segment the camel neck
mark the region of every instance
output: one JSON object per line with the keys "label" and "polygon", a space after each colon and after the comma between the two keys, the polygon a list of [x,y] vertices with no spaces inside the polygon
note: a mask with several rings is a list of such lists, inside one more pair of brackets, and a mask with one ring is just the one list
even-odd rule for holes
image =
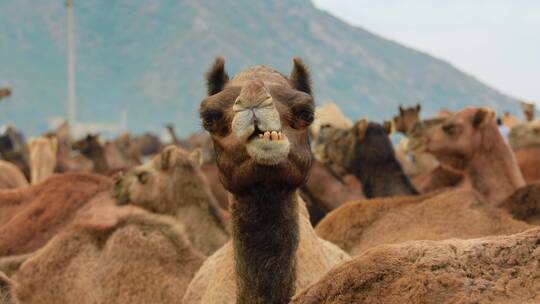
{"label": "camel neck", "polygon": [[517,189],[525,185],[525,183],[513,154],[509,147],[504,141],[498,132],[497,135],[493,135],[488,138],[483,140],[480,150],[472,157],[465,170],[474,188],[484,195],[490,204],[497,204],[503,200]]}
{"label": "camel neck", "polygon": [[299,240],[298,215],[298,205],[295,192],[274,189],[263,191],[256,191],[242,195],[235,195],[231,208],[233,244],[236,264],[237,284],[237,303],[245,304],[280,303],[288,303],[295,292],[296,268],[296,262],[295,255]]}
{"label": "camel neck", "polygon": [[361,183],[363,192],[366,198],[384,197],[400,195],[414,195],[418,194],[417,190],[415,189],[399,164],[396,159],[387,159],[383,161],[368,161],[359,166],[355,166],[352,173],[356,176]]}
{"label": "camel neck", "polygon": [[97,147],[90,150],[87,156],[88,157],[92,160],[92,161],[94,165],[94,172],[100,173],[103,174],[108,172],[109,171],[109,167],[107,162],[103,148],[99,147]]}

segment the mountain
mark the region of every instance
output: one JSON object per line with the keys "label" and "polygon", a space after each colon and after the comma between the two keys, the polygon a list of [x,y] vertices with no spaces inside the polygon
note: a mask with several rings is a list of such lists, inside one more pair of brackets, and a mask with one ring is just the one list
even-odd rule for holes
{"label": "mountain", "polygon": [[[224,55],[230,75],[254,64],[268,64],[288,75],[291,65],[291,57],[302,56],[311,68],[317,103],[334,100],[352,120],[363,115],[378,120],[391,117],[396,112],[398,104],[422,103],[424,115],[442,108],[458,109],[466,105],[488,105],[499,111],[516,109],[515,100],[489,87],[445,62],[418,51],[379,37],[358,27],[354,27],[317,8],[308,0],[146,0],[86,1],[74,0],[77,47],[77,114],[80,121],[91,123],[119,123],[123,111],[127,111],[127,124],[132,131],[160,131],[166,122],[174,122],[182,135],[200,129],[197,108],[205,93],[203,75],[216,55]],[[11,122],[28,133],[42,132],[54,118],[65,116],[66,89],[65,38],[65,9],[63,0],[19,0],[0,2],[0,85],[11,85],[14,95],[0,104],[0,123]]]}

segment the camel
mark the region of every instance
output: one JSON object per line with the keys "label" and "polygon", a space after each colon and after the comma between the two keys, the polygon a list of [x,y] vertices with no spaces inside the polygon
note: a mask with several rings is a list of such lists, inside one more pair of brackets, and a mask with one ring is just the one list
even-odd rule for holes
{"label": "camel", "polygon": [[528,184],[540,181],[540,143],[538,144],[533,144],[523,147],[517,149],[513,151],[519,168],[521,172],[526,183]]}
{"label": "camel", "polygon": [[517,190],[497,206],[511,213],[514,218],[521,220],[534,225],[540,225],[540,183],[531,183]]}
{"label": "camel", "polygon": [[527,122],[530,122],[534,120],[535,116],[535,104],[522,101],[521,103],[520,101],[520,105],[524,115]]}
{"label": "camel", "polygon": [[8,125],[3,131],[0,137],[0,155],[3,160],[8,161],[16,165],[21,171],[25,176],[27,180],[30,180],[30,171],[28,161],[28,152],[25,143],[23,135],[14,128]]}
{"label": "camel", "polygon": [[0,87],[0,100],[1,100],[8,97],[12,95],[12,92],[10,88],[8,87]]}
{"label": "camel", "polygon": [[425,194],[421,196],[411,196],[366,200],[348,203],[328,214],[317,226],[315,230],[318,236],[335,244],[352,255],[357,255],[377,245],[397,243],[412,240],[442,240],[450,238],[472,238],[493,235],[511,234],[523,231],[531,227],[526,223],[514,219],[505,211],[488,205],[479,194],[472,190],[460,190],[458,191]]}
{"label": "camel", "polygon": [[330,168],[328,164],[324,164],[319,161],[314,161],[305,185],[301,187],[300,195],[306,203],[308,209],[310,221],[312,225],[316,225],[327,213],[337,208],[347,202],[364,198],[362,191],[362,186],[355,176],[349,174],[342,176],[336,169]]}
{"label": "camel", "polygon": [[202,162],[202,153],[199,149],[189,153],[178,147],[171,145],[164,149],[148,163],[134,168],[117,178],[111,193],[119,205],[130,204],[138,206],[155,213],[170,215],[179,220],[185,227],[188,239],[195,249],[206,255],[212,254],[228,240],[228,232],[226,231],[224,213],[220,208],[210,190],[207,180],[200,169]]}
{"label": "camel", "polygon": [[312,304],[319,303],[338,304],[361,303],[500,303],[510,304],[540,303],[540,269],[539,265],[540,253],[538,246],[540,239],[540,227],[517,234],[505,236],[490,236],[477,239],[465,240],[455,239],[440,241],[417,241],[376,247],[328,272],[320,281],[299,293],[291,303],[296,304]]}
{"label": "camel", "polygon": [[441,124],[437,124],[426,131],[423,137],[424,145],[427,151],[435,155],[440,162],[463,171],[470,184],[484,196],[490,204],[495,205],[500,202],[520,187],[524,186],[525,182],[511,150],[502,137],[497,127],[495,115],[491,110],[484,108],[471,108],[463,109]]}
{"label": "camel", "polygon": [[[411,146],[409,138],[414,136],[419,124],[424,124],[425,122],[420,120],[420,115],[421,107],[418,103],[415,107],[403,108],[400,104],[399,109],[399,115],[395,116],[392,121],[393,128],[394,130],[403,134],[408,137],[402,139],[398,144],[395,150],[396,158],[401,162],[402,166],[406,171],[407,175],[412,176],[433,170],[437,167],[438,163],[434,156],[423,150],[415,149],[413,144]],[[412,165],[408,157],[409,155],[412,160]]]}
{"label": "camel", "polygon": [[52,176],[41,183],[23,188],[0,191],[0,256],[18,255],[32,252],[46,244],[51,238],[65,227],[73,220],[74,214],[97,194],[110,189],[112,182],[109,178],[95,175],[78,173],[67,173]]}
{"label": "camel", "polygon": [[510,114],[510,113],[506,111],[503,114],[502,118],[501,116],[501,121],[503,125],[511,129],[518,125],[523,123],[523,121],[517,117]]}
{"label": "camel", "polygon": [[73,143],[73,149],[80,151],[82,155],[83,155],[93,161],[93,169],[95,173],[103,174],[107,174],[111,169],[108,163],[106,158],[104,149],[99,141],[99,135],[89,134],[87,136]]}
{"label": "camel", "polygon": [[301,59],[295,57],[289,78],[266,66],[254,66],[243,71],[230,80],[224,68],[224,61],[221,57],[216,59],[206,78],[208,95],[201,104],[200,113],[203,126],[211,135],[222,183],[231,194],[231,217],[232,240],[207,259],[190,284],[184,298],[184,303],[288,303],[296,291],[314,282],[334,265],[349,258],[346,254],[335,246],[316,237],[307,218],[307,212],[297,193],[299,187],[305,183],[312,160],[309,140],[308,129],[314,118],[314,109],[309,72]]}
{"label": "camel", "polygon": [[31,183],[34,184],[41,182],[53,174],[56,164],[56,159],[58,143],[56,137],[37,137],[39,138],[30,139],[28,143],[29,156],[31,175]]}
{"label": "camel", "polygon": [[349,129],[352,125],[352,121],[345,116],[342,112],[340,108],[333,102],[329,102],[321,106],[316,107],[315,114],[315,119],[310,127],[311,133],[316,139],[322,126],[331,126],[336,128],[345,129]]}
{"label": "camel", "polygon": [[[366,198],[382,197],[402,195],[413,195],[418,194],[417,190],[413,187],[409,179],[405,174],[401,166],[395,157],[394,150],[388,136],[389,130],[378,124],[362,119],[355,123],[353,127],[345,131],[330,131],[334,134],[324,143],[320,144],[324,146],[320,153],[321,161],[325,162],[328,161],[338,165],[349,173],[354,174],[361,183],[363,192]],[[322,129],[321,134],[326,131]]]}
{"label": "camel", "polygon": [[12,189],[24,187],[28,186],[29,184],[26,178],[19,168],[15,165],[9,162],[0,159],[0,189]]}
{"label": "camel", "polygon": [[195,273],[204,261],[204,255],[194,249],[186,238],[182,226],[170,216],[153,214],[134,206],[117,206],[105,196],[103,201],[97,203],[91,208],[79,214],[73,224],[53,238],[48,244],[30,257],[13,277],[17,284],[14,290],[15,297],[22,303],[78,303],[82,304],[101,303],[130,303],[134,304],[157,303],[177,303],[184,295],[187,286]]}

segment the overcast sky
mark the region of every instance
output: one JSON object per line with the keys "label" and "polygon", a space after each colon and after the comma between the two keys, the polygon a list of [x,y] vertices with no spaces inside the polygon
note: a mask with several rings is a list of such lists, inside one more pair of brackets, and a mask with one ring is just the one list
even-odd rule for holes
{"label": "overcast sky", "polygon": [[434,56],[445,60],[469,74],[511,96],[534,101],[540,106],[540,0],[353,0],[313,0],[316,6],[346,20],[350,24],[357,25],[386,38],[429,53]]}

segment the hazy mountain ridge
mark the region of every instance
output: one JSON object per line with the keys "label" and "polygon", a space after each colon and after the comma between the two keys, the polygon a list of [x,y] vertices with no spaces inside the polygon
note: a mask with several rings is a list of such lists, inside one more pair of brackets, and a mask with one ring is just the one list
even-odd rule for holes
{"label": "hazy mountain ridge", "polygon": [[[78,116],[82,122],[119,122],[122,109],[128,110],[130,130],[160,130],[166,122],[175,122],[181,134],[200,129],[197,114],[198,103],[205,94],[203,75],[216,55],[225,55],[227,69],[232,74],[250,65],[264,63],[288,74],[293,56],[302,56],[311,67],[317,102],[335,100],[351,118],[366,116],[375,119],[389,118],[397,109],[397,105],[421,102],[426,112],[432,112],[442,107],[457,109],[469,104],[489,105],[500,111],[517,109],[512,99],[488,87],[444,62],[425,54],[378,37],[360,28],[353,27],[314,7],[308,0],[252,1],[243,0],[205,1],[190,0],[178,1],[80,1],[74,0],[77,35],[77,78]],[[23,1],[0,3],[0,85],[10,84],[15,94],[0,106],[0,119],[4,122],[11,121],[28,132],[42,131],[50,117],[65,114],[65,25],[63,1]]]}

